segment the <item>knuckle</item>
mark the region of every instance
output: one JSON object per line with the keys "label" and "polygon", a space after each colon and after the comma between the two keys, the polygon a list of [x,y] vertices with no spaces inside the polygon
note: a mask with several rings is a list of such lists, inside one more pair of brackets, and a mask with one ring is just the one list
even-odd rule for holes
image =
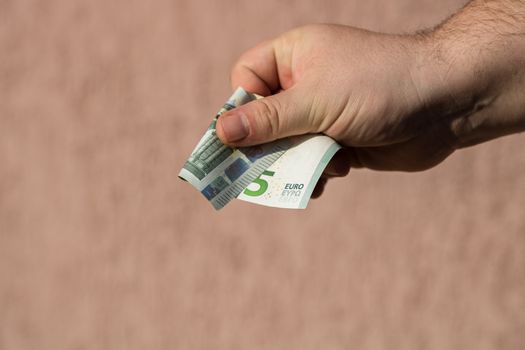
{"label": "knuckle", "polygon": [[275,98],[271,101],[268,99],[261,99],[259,104],[258,113],[257,111],[259,121],[262,125],[260,126],[266,131],[263,133],[274,139],[278,138],[280,131],[281,124],[279,116],[279,103]]}

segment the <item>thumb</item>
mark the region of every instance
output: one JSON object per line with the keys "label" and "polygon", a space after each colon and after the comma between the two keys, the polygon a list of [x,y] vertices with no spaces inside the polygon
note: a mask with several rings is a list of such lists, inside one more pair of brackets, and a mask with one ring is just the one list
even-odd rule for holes
{"label": "thumb", "polygon": [[291,88],[274,95],[260,99],[238,107],[221,115],[218,119],[216,127],[217,134],[221,141],[226,144],[238,147],[247,146],[264,143],[289,136],[302,134],[315,131],[316,126],[311,124],[311,120],[308,116],[311,110],[309,106],[310,102],[305,96],[295,89]]}

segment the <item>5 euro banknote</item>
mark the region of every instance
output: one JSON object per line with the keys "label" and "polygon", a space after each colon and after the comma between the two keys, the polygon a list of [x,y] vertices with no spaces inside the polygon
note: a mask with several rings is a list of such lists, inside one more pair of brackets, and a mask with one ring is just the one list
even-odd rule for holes
{"label": "5 euro banknote", "polygon": [[238,88],[219,111],[179,173],[179,177],[188,182],[202,194],[216,209],[220,209],[235,198],[257,204],[282,208],[305,208],[315,186],[327,164],[340,147],[334,140],[324,135],[307,135],[291,137],[260,145],[238,148],[233,148],[223,144],[216,135],[216,122],[224,112],[262,97]]}

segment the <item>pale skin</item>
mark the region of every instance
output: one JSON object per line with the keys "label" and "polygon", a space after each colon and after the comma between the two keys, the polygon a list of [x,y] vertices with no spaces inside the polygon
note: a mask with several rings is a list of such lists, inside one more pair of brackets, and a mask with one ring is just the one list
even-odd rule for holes
{"label": "pale skin", "polygon": [[330,163],[316,189],[314,197],[321,194],[328,178],[346,175],[351,167],[363,167],[380,170],[420,171],[430,168],[440,163],[457,149],[481,143],[495,138],[525,130],[525,0],[473,0],[455,15],[433,30],[409,35],[382,34],[339,25],[311,25],[295,29],[276,38],[262,43],[242,55],[232,70],[231,81],[234,88],[238,86],[267,97],[240,107],[222,115],[217,124],[217,134],[224,143],[237,147],[263,143],[288,136],[311,133],[324,133],[345,146]]}

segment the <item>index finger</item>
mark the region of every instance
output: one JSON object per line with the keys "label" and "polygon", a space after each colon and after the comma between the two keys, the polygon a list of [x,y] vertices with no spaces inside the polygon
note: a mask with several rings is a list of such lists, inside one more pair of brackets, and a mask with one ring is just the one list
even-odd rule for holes
{"label": "index finger", "polygon": [[279,77],[278,64],[276,60],[274,40],[268,40],[247,51],[242,55],[234,66],[231,73],[231,84],[234,89],[240,86],[249,91],[264,96],[270,95],[279,91],[281,87]]}

